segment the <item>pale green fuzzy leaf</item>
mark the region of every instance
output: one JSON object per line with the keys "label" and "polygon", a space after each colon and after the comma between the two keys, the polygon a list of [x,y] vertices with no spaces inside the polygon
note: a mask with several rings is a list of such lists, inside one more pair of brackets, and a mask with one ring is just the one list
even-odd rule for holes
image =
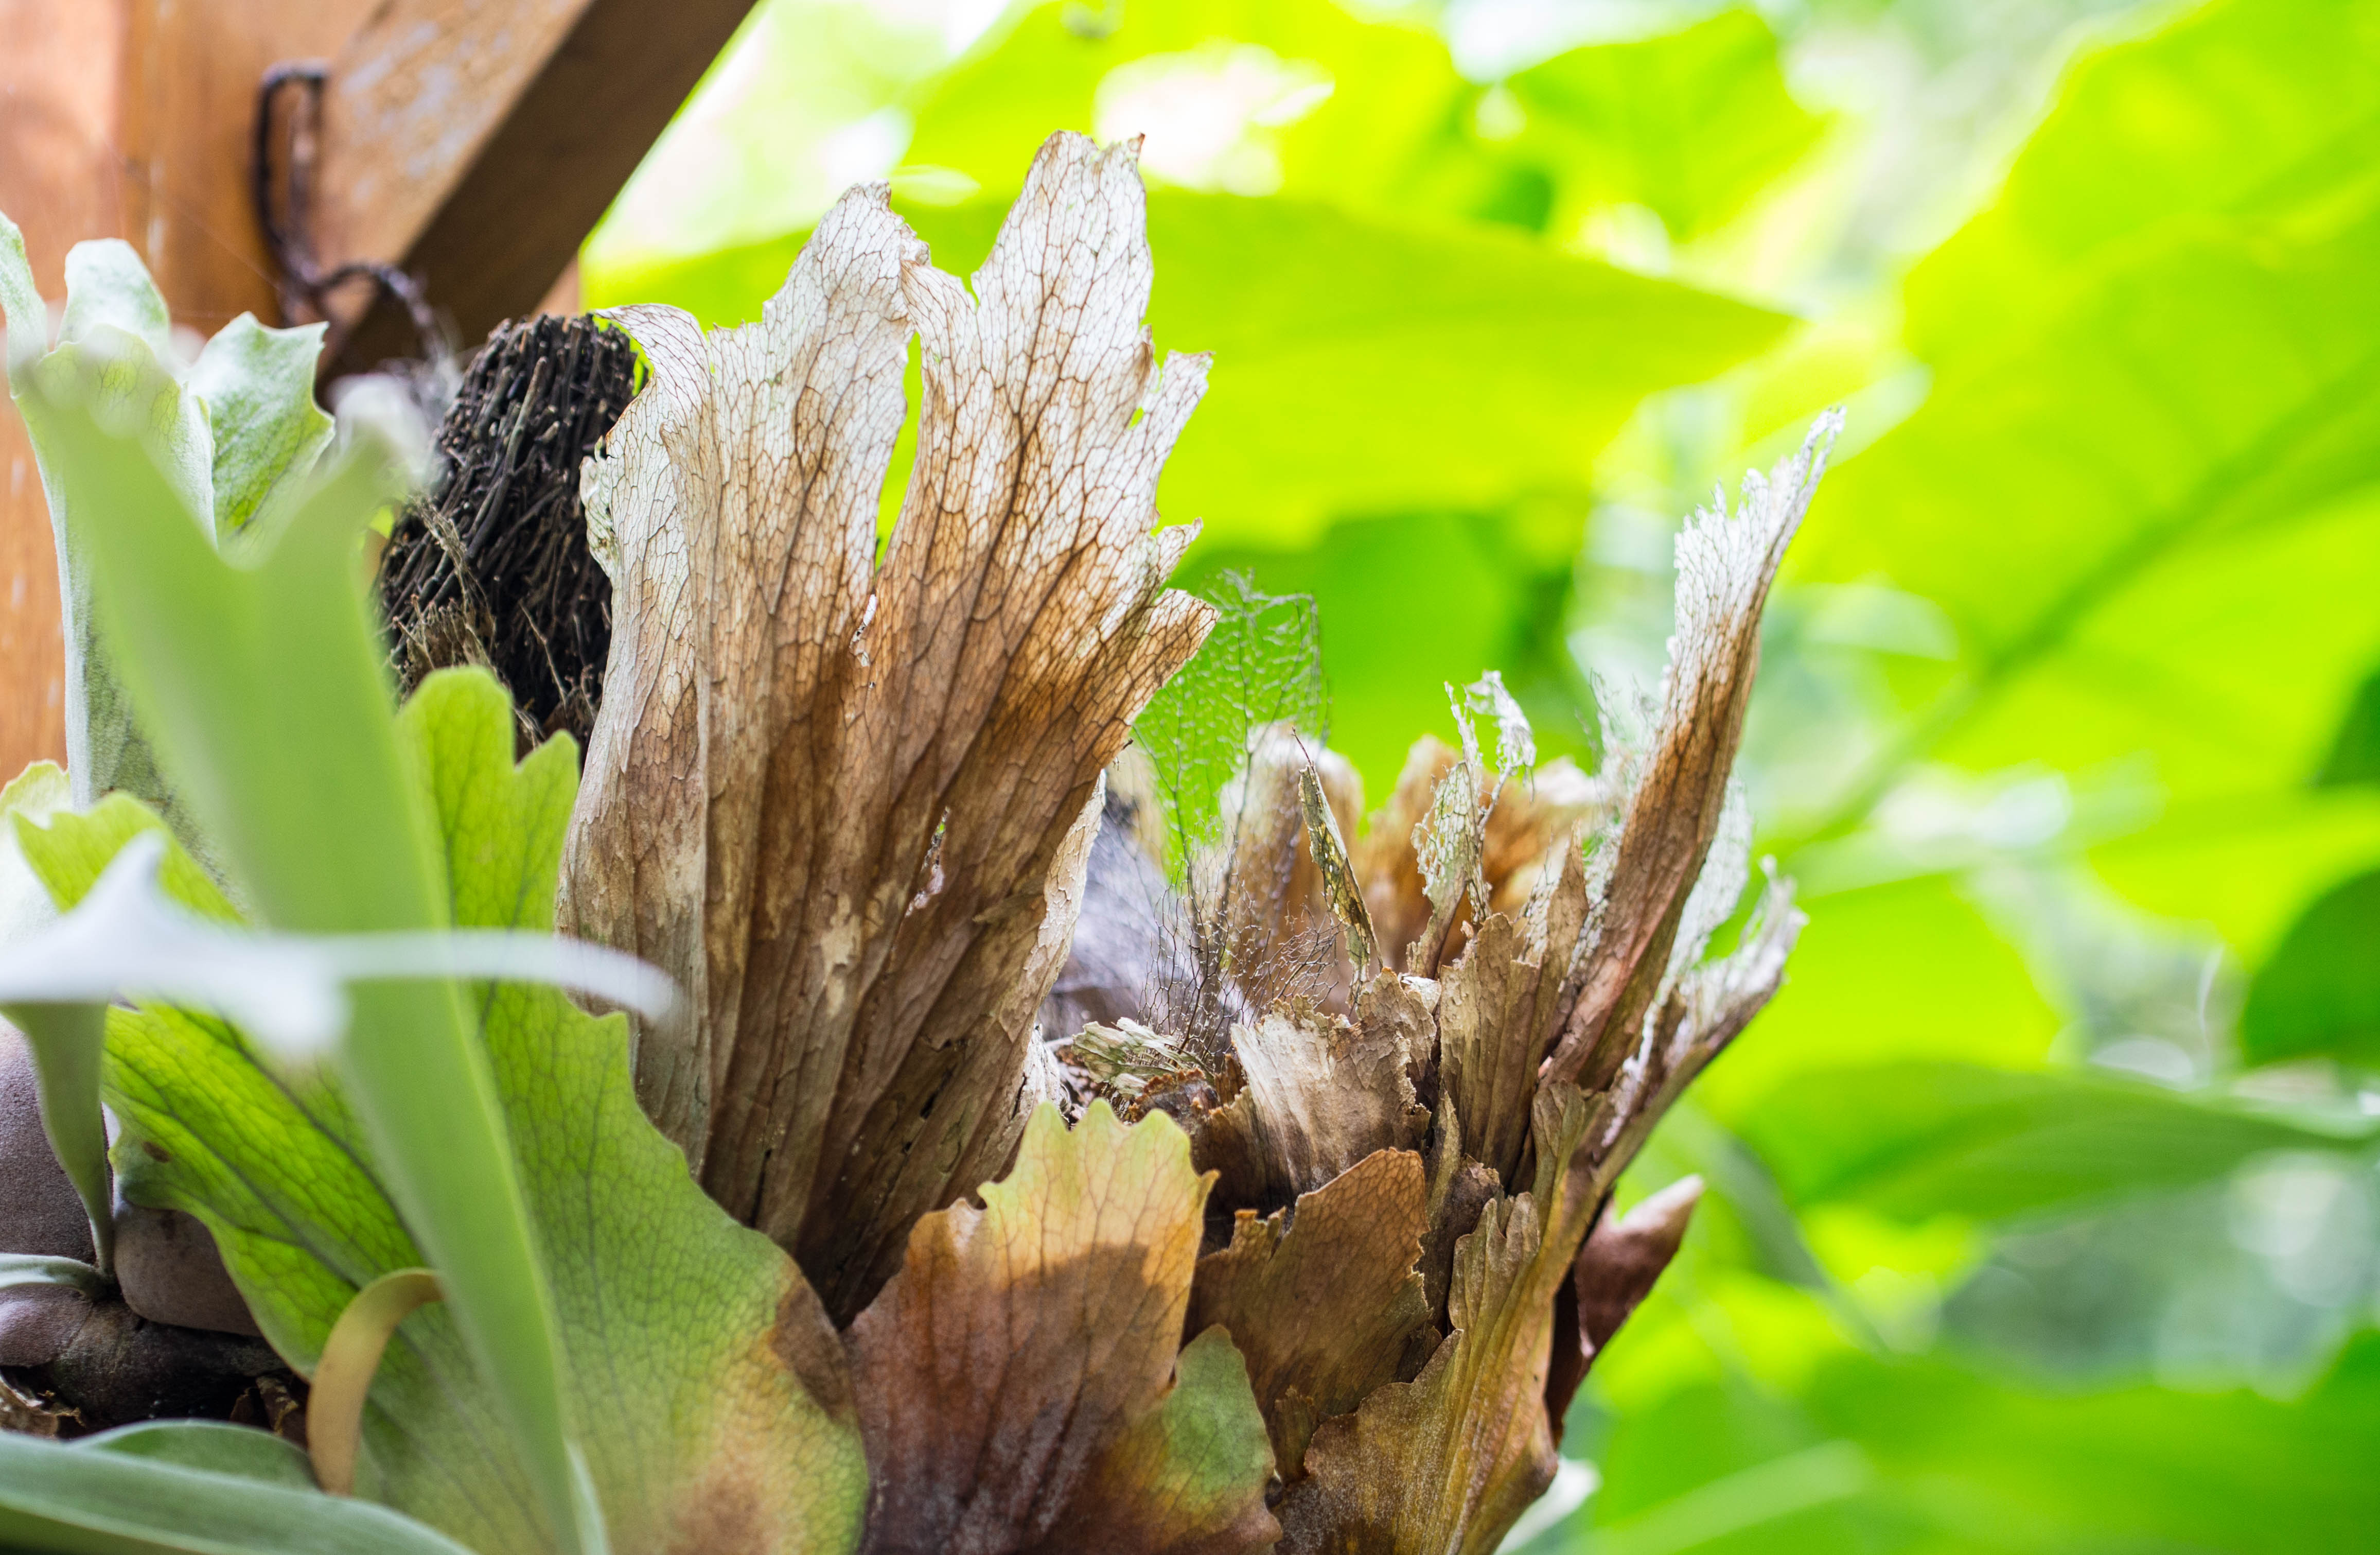
{"label": "pale green fuzzy leaf", "polygon": [[176,378],[165,306],[131,248],[116,240],[77,245],[67,258],[68,298],[56,350],[47,351],[48,314],[34,285],[18,229],[0,215],[0,305],[7,309],[11,388],[35,449],[61,566],[61,624],[65,639],[67,766],[76,803],[88,804],[103,793],[121,789],[163,806],[184,836],[195,836],[137,726],[127,695],[97,638],[89,569],[83,565],[58,478],[47,395],[30,391],[36,379],[67,392],[113,426],[141,438],[183,504],[202,520],[211,513],[212,442],[203,408]]}
{"label": "pale green fuzzy leaf", "polygon": [[57,915],[50,897],[24,862],[18,848],[12,818],[21,816],[37,824],[72,805],[70,784],[64,770],[52,761],[32,762],[0,792],[0,949],[49,923]]}
{"label": "pale green fuzzy leaf", "polygon": [[49,343],[49,322],[45,307],[31,273],[20,229],[4,213],[0,213],[0,312],[6,312],[6,363],[12,368],[17,361],[32,359],[46,350]]}
{"label": "pale green fuzzy leaf", "polygon": [[[67,383],[43,371],[18,392],[46,421],[45,453],[106,626],[108,651],[160,750],[170,755],[176,786],[241,891],[271,928],[311,934],[428,929],[446,924],[431,817],[401,756],[382,657],[355,557],[364,524],[389,492],[385,468],[363,449],[313,488],[268,554],[229,565],[133,436],[107,430]],[[429,1256],[407,1259],[437,1269],[480,1373],[495,1387],[509,1436],[525,1455],[539,1498],[568,1549],[600,1548],[601,1530],[583,1526],[551,1306],[487,1063],[452,984],[389,981],[361,985],[337,1063],[386,1176]]]}
{"label": "pale green fuzzy leaf", "polygon": [[330,441],[334,424],[314,401],[315,371],[326,326],[316,324],[289,329],[269,329],[244,312],[214,334],[191,368],[186,384],[205,405],[213,437],[213,516],[220,540],[248,526],[277,490],[297,484]]}
{"label": "pale green fuzzy leaf", "polygon": [[104,1292],[107,1284],[96,1268],[74,1258],[18,1254],[0,1254],[0,1288],[47,1286],[77,1289],[97,1297]]}
{"label": "pale green fuzzy leaf", "polygon": [[142,1426],[67,1444],[0,1433],[0,1543],[12,1549],[77,1555],[465,1555],[464,1548],[416,1522],[368,1502],[333,1498],[312,1488],[288,1445],[262,1432],[219,1425]]}
{"label": "pale green fuzzy leaf", "polygon": [[165,839],[144,832],[121,847],[72,912],[20,942],[0,947],[0,1007],[29,1032],[46,1077],[51,1052],[88,1051],[88,1091],[95,1160],[103,1160],[104,1140],[97,1132],[99,1011],[118,999],[145,999],[212,1013],[238,1025],[286,1060],[319,1060],[346,1031],[351,1008],[346,985],[369,981],[467,977],[547,983],[663,1020],[674,1003],[666,978],[617,952],[545,934],[492,929],[300,936],[234,929],[186,910],[163,894],[158,880]]}
{"label": "pale green fuzzy leaf", "polygon": [[157,1420],[128,1425],[85,1440],[87,1450],[112,1452],[302,1489],[313,1489],[316,1484],[304,1449],[265,1430],[205,1420]]}
{"label": "pale green fuzzy leaf", "polygon": [[103,326],[126,333],[146,345],[161,366],[173,361],[170,311],[135,249],[119,238],[79,242],[69,250],[64,266],[68,294],[60,330],[60,345],[90,342]]}
{"label": "pale green fuzzy leaf", "polygon": [[[479,986],[472,990],[540,1242],[548,1257],[581,1441],[617,1549],[625,1552],[748,1536],[752,1549],[835,1551],[856,1541],[866,1477],[836,1343],[794,1264],[762,1236],[735,1225],[702,1194],[634,1103],[622,1019],[587,1017],[552,990]],[[190,1210],[207,1222],[268,1338],[301,1369],[310,1369],[332,1324],[356,1290],[381,1273],[420,1260],[379,1181],[340,1086],[322,1075],[274,1075],[227,1026],[181,1011],[120,1012],[110,1033],[110,1102],[126,1125],[118,1153],[128,1197]],[[501,692],[480,674],[433,676],[402,717],[409,760],[436,813],[454,921],[464,929],[549,929],[560,847],[575,793],[575,752],[556,740],[514,766],[510,716]],[[443,1308],[425,1308],[400,1329],[371,1394],[358,1488],[489,1552],[541,1549],[534,1500],[501,1440],[501,1420]],[[70,899],[133,827],[156,825],[128,805],[59,821],[28,841],[28,857]]]}

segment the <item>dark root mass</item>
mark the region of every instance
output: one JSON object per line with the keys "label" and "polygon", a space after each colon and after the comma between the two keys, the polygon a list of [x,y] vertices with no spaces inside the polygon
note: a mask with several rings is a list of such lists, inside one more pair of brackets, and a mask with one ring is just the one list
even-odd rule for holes
{"label": "dark root mass", "polygon": [[405,692],[435,669],[468,663],[488,667],[507,686],[517,710],[524,747],[565,730],[585,744],[599,703],[611,635],[611,583],[589,550],[579,493],[579,466],[638,391],[639,358],[626,335],[590,318],[542,316],[501,326],[479,352],[437,435],[442,474],[399,516],[381,565],[380,583],[396,680]]}

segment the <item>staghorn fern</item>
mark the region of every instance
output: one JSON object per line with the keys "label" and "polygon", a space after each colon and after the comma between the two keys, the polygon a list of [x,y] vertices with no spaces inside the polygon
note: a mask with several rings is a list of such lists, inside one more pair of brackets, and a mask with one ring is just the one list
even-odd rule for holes
{"label": "staghorn fern", "polygon": [[[1061,134],[1045,144],[973,292],[936,269],[874,187],[831,212],[757,326],[708,334],[673,309],[614,310],[650,376],[583,474],[591,547],[613,582],[613,645],[565,846],[553,827],[563,925],[662,967],[687,995],[674,1019],[593,1022],[551,999],[485,1027],[540,1233],[601,1275],[557,1265],[557,1331],[614,1549],[1488,1552],[1552,1478],[1560,1421],[1586,1368],[1674,1254],[1694,1203],[1691,1183],[1611,1219],[1610,1189],[1669,1105],[1775,992],[1801,918],[1772,880],[1731,955],[1704,957],[1748,875],[1748,828],[1730,784],[1768,585],[1817,483],[1835,422],[1681,536],[1679,637],[1649,732],[1596,779],[1535,758],[1525,722],[1493,675],[1454,696],[1458,745],[1425,739],[1368,828],[1352,771],[1290,708],[1235,733],[1228,792],[1160,795],[1120,759],[1150,698],[1198,651],[1215,611],[1164,586],[1193,531],[1154,527],[1158,472],[1204,386],[1204,358],[1154,358],[1142,321],[1152,280],[1134,152]],[[1135,822],[1110,802],[1110,771],[1140,799],[1230,818],[1202,843],[1235,890],[1192,913],[1227,983],[1077,1032],[1039,1027],[1103,876],[1090,861]],[[357,1484],[476,1549],[549,1548],[488,1440],[444,1316],[427,1308],[384,1366]],[[304,1368],[344,1299],[410,1251],[358,1146],[313,1135],[259,1082],[255,1106],[353,1183],[340,1236],[393,1249],[285,1293],[252,1248],[298,1244],[303,1209],[232,1209],[188,1160],[238,1157],[242,1140],[189,1124],[140,1181],[209,1220],[269,1338]],[[546,749],[513,769],[504,713],[434,676],[405,714],[443,807],[544,828],[560,779]],[[915,334],[925,376],[916,466],[880,565],[873,534]],[[144,1013],[123,1061],[247,1062],[236,1034]],[[543,927],[539,854],[526,844],[502,927]],[[687,1265],[720,1273],[698,1312],[665,1275]],[[170,1109],[118,1099],[145,1139]],[[1178,880],[1199,891],[1197,848],[1177,841]],[[715,1379],[650,1375],[716,1354]],[[655,1126],[724,1216],[696,1198]],[[587,1102],[549,1116],[545,1086]]]}
{"label": "staghorn fern", "polygon": [[[1831,422],[1768,480],[1748,482],[1741,516],[1706,512],[1682,539],[1680,637],[1658,723],[1624,796],[1565,770],[1524,781],[1533,754],[1520,718],[1491,676],[1463,706],[1493,721],[1491,757],[1427,742],[1353,859],[1305,827],[1301,778],[1309,769],[1344,808],[1345,768],[1318,744],[1250,730],[1247,760],[1232,775],[1225,877],[1245,888],[1235,921],[1209,939],[1293,947],[1363,899],[1393,966],[1366,966],[1343,1011],[1247,997],[1219,1042],[1212,991],[1109,1033],[1111,1077],[1140,1063],[1123,1088],[1083,1077],[1142,1119],[1125,1137],[1100,1112],[1078,1125],[1075,1151],[1186,1133],[1189,1170],[1148,1192],[1122,1246],[1108,1229],[1067,1226],[1020,1249],[998,1177],[1036,1111],[1055,1095],[1033,1026],[1079,911],[1102,773],[1122,751],[1133,719],[1196,648],[1210,612],[1159,590],[1189,534],[1152,528],[1159,466],[1204,382],[1205,360],[1154,359],[1141,321],[1151,272],[1132,152],[1061,135],[1045,146],[976,286],[976,298],[932,269],[874,190],[854,191],[823,225],[759,328],[703,338],[682,315],[627,309],[617,315],[655,362],[655,383],[589,467],[599,531],[606,525],[622,626],[589,755],[565,887],[581,931],[651,958],[695,989],[705,1017],[686,1031],[647,1030],[639,1083],[715,1198],[792,1249],[831,1310],[851,1323],[870,1452],[873,1549],[1260,1548],[1269,1536],[1255,1512],[1217,1514],[1196,1533],[1161,1528],[1155,1485],[1111,1483],[1141,1411],[1160,1408],[1172,1346],[1227,1341],[1245,1359],[1266,1422],[1286,1549],[1490,1549],[1553,1467],[1554,1430],[1605,1332],[1554,1331],[1556,1308],[1609,1324],[1657,1276],[1691,1202],[1588,1241],[1611,1184],[1664,1109],[1776,989],[1799,918],[1772,885],[1742,950],[1699,966],[1708,916],[1689,896],[1732,905],[1746,860],[1715,849],[1768,583],[1815,487]],[[917,332],[927,367],[919,458],[883,566],[869,572],[875,496],[900,414],[900,353]],[[1148,1525],[1089,1544],[1061,1530],[1145,1499]],[[1607,815],[1609,867],[1591,873],[1582,832]],[[1229,919],[1190,867],[1192,913]],[[1011,1185],[1049,1167],[1029,1135]],[[1261,988],[1264,969],[1243,965],[1235,980]]]}

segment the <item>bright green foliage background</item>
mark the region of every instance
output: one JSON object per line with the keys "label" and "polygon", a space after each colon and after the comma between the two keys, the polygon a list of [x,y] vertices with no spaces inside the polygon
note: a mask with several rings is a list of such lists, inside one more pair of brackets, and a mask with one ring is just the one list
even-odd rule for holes
{"label": "bright green foliage background", "polygon": [[1851,429],[1774,605],[1745,765],[1767,847],[1802,881],[1812,921],[1787,991],[1660,1136],[1623,1196],[1694,1170],[1714,1190],[1664,1286],[1599,1365],[1566,1435],[1568,1515],[1538,1518],[1528,1549],[1621,1552],[2350,1550],[2380,1543],[2380,4],[2371,0],[1845,0],[1354,3],[1328,0],[775,1],[764,6],[588,249],[593,301],[674,300],[721,324],[755,317],[809,225],[844,182],[882,176],[946,269],[970,268],[1048,131],[1147,132],[1159,348],[1216,351],[1213,384],[1160,495],[1167,518],[1206,523],[1185,582],[1231,567],[1319,601],[1334,728],[1378,801],[1415,735],[1446,732],[1441,683],[1504,670],[1552,751],[1596,757],[1597,700],[1658,676],[1668,630],[1670,536],[1712,483],[1777,456],[1824,404],[1847,401]]}

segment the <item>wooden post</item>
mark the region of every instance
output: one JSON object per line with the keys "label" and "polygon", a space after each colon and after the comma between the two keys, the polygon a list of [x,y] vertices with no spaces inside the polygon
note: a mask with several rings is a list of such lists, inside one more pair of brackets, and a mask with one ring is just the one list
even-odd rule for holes
{"label": "wooden post", "polygon": [[[38,286],[53,300],[62,296],[64,254],[84,237],[123,237],[140,251],[179,322],[207,335],[244,310],[277,322],[276,276],[251,204],[250,146],[259,84],[270,66],[311,59],[334,61],[325,98],[318,249],[322,261],[389,261],[419,274],[468,344],[504,317],[576,303],[572,262],[578,245],[752,6],[746,0],[0,0],[0,206],[23,227]],[[63,657],[50,524],[30,447],[12,411],[0,407],[0,783],[31,760],[64,756]],[[335,322],[351,365],[412,352],[413,341],[394,318],[378,311]]]}
{"label": "wooden post", "polygon": [[[747,0],[385,0],[336,56],[324,100],[320,243],[323,265],[385,260],[421,278],[431,303],[451,317],[460,340],[475,343],[503,320],[534,312],[597,221],[753,6]],[[362,317],[342,321],[338,358],[353,369],[412,349],[404,313],[383,298]]]}
{"label": "wooden post", "polygon": [[[118,165],[108,151],[115,128],[125,18],[115,6],[57,5],[40,0],[0,0],[0,206],[21,225],[37,281],[46,296],[59,295],[65,252],[75,237],[118,230]],[[31,760],[64,756],[63,663],[57,585],[46,506],[24,428],[10,410],[0,409],[0,782]]]}
{"label": "wooden post", "polygon": [[[249,204],[248,140],[258,84],[265,68],[282,58],[328,55],[351,32],[370,0],[0,0],[0,205],[23,229],[37,285],[52,301],[62,298],[65,252],[83,238],[122,237],[140,250],[180,322],[205,335],[244,310],[274,322],[276,301],[271,266]],[[0,783],[34,759],[64,758],[63,659],[51,526],[29,443],[13,410],[0,407]]]}

